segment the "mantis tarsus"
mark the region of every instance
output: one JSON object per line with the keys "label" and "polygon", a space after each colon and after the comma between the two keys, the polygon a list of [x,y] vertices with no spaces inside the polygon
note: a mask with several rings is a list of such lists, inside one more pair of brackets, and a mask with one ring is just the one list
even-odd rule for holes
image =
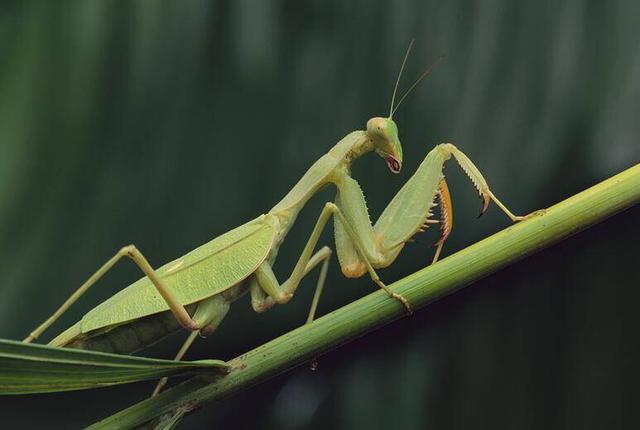
{"label": "mantis tarsus", "polygon": [[[434,258],[435,262],[452,227],[452,208],[447,185],[443,173],[443,164],[453,157],[469,177],[482,198],[482,214],[492,200],[515,222],[523,218],[513,215],[493,194],[476,166],[451,143],[440,144],[429,152],[414,174],[397,193],[373,225],[370,220],[363,193],[357,181],[350,176],[350,164],[364,154],[374,151],[384,159],[391,172],[399,174],[403,160],[402,151],[393,114],[406,95],[428,73],[429,69],[414,83],[394,107],[394,101],[400,77],[410,50],[410,45],[400,69],[388,117],[373,117],[366,123],[366,130],[354,131],[342,139],[326,154],[316,161],[285,197],[268,212],[212,240],[182,257],[154,270],[141,252],[133,245],[123,247],[97,271],[48,319],[23,341],[30,342],[36,339],[82,295],[122,258],[127,257],[136,263],[145,276],[88,312],[81,320],[53,339],[51,345],[124,353],[132,353],[148,346],[183,327],[192,331],[175,359],[181,359],[198,334],[206,337],[216,329],[226,314],[232,302],[249,292],[253,309],[257,312],[264,312],[276,304],[285,304],[292,298],[302,279],[317,266],[321,266],[315,294],[307,321],[312,321],[324,283],[332,250],[325,246],[316,251],[318,240],[330,218],[334,218],[335,246],[340,266],[345,277],[356,278],[366,274],[410,313],[411,305],[405,298],[389,289],[380,279],[375,269],[391,265],[408,241],[431,224],[440,224],[441,232]],[[283,282],[277,280],[272,270],[279,249],[303,207],[318,190],[329,184],[336,185],[335,201],[326,203],[290,276]],[[440,220],[433,219],[432,208],[439,202]]]}

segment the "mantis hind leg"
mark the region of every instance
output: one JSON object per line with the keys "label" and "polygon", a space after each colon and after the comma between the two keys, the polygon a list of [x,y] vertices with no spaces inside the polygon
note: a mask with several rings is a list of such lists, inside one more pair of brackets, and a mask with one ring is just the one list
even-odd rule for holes
{"label": "mantis hind leg", "polygon": [[[292,296],[299,283],[295,284],[295,288],[291,291],[293,284],[284,284],[280,285],[275,278],[268,262],[265,262],[259,269],[260,274],[252,280],[250,288],[251,301],[253,309],[259,313],[265,312],[279,302],[284,304]],[[325,246],[319,250],[308,260],[303,272],[301,279],[310,273],[317,265],[322,264],[317,282],[313,300],[308,314],[307,323],[313,320],[318,303],[323,290],[330,257],[332,253],[331,249]]]}
{"label": "mantis hind leg", "polygon": [[28,343],[36,339],[73,305],[78,299],[120,260],[125,257],[130,258],[142,271],[147,276],[166,302],[178,322],[184,327],[190,330],[198,330],[200,327],[193,320],[182,304],[175,298],[141,252],[133,245],[129,245],[122,248],[111,258],[93,274],[46,320],[26,337],[23,342]]}
{"label": "mantis hind leg", "polygon": [[[198,331],[192,331],[188,336],[186,340],[183,344],[174,358],[177,361],[181,360],[193,343],[198,335]],[[168,377],[162,377],[158,382],[151,395],[153,397],[159,394],[163,387],[168,383]]]}
{"label": "mantis hind leg", "polygon": [[[177,361],[182,359],[199,334],[202,338],[208,336],[216,330],[228,312],[231,303],[225,298],[223,294],[218,294],[206,299],[199,303],[192,318],[202,329],[190,333],[174,358]],[[159,380],[151,396],[152,397],[157,395],[167,383],[168,378],[164,377]]]}

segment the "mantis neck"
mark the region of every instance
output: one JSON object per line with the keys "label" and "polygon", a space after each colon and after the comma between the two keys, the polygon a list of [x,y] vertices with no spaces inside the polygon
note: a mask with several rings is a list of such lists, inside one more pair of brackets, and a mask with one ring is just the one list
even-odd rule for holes
{"label": "mantis neck", "polygon": [[346,136],[327,153],[315,162],[285,197],[268,212],[279,217],[281,229],[280,242],[292,226],[298,214],[303,208],[309,199],[321,189],[330,183],[334,183],[345,175],[350,175],[350,165],[353,160],[373,150],[373,144],[364,131],[354,131]]}

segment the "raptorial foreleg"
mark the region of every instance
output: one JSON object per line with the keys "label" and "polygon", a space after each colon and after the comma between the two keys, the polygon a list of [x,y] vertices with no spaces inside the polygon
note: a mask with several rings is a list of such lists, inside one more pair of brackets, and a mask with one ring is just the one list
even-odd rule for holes
{"label": "raptorial foreleg", "polygon": [[[387,206],[375,224],[371,226],[363,194],[357,182],[346,174],[338,183],[338,194],[336,202],[351,225],[355,228],[363,246],[366,259],[376,268],[388,266],[394,261],[404,246],[415,235],[434,223],[440,223],[442,233],[436,245],[436,252],[433,263],[439,258],[442,247],[452,229],[452,209],[450,196],[443,172],[444,163],[453,156],[480,194],[482,201],[481,213],[485,213],[491,200],[514,222],[522,220],[527,217],[516,216],[500,202],[490,189],[485,179],[475,165],[460,151],[453,144],[445,143],[437,146],[429,152],[414,174],[402,187]],[[367,270],[362,253],[357,252],[350,235],[346,234],[340,220],[336,220],[336,250],[345,276],[356,277],[362,276]],[[433,219],[433,208],[440,203],[440,221]]]}

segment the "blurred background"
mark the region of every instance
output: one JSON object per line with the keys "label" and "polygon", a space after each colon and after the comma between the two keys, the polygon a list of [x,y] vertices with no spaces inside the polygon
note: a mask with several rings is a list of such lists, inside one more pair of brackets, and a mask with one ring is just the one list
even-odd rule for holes
{"label": "blurred background", "polygon": [[[121,246],[134,242],[156,267],[271,208],[317,158],[348,132],[364,127],[368,117],[387,114],[395,77],[409,40],[417,40],[402,83],[403,89],[442,53],[448,58],[404,103],[395,116],[405,153],[404,173],[392,176],[378,156],[363,157],[354,167],[374,219],[434,144],[451,140],[475,161],[503,202],[520,214],[547,207],[640,161],[640,2],[634,1],[327,1],[189,1],[73,2],[3,1],[0,12],[0,338],[21,339],[55,309],[81,282]],[[639,428],[633,392],[638,386],[639,212],[638,206],[442,300],[408,318],[377,331],[322,357],[315,373],[305,366],[186,417],[180,428],[351,429],[416,428]],[[80,428],[148,396],[153,383],[82,392],[2,398],[0,412],[9,428]],[[308,280],[291,303],[261,315],[254,314],[246,297],[235,303],[218,332],[194,346],[188,357],[229,359],[303,323],[315,280]],[[477,221],[478,197],[454,163],[446,168],[455,208],[455,229],[443,252],[447,255],[508,226],[508,220],[494,207]],[[44,336],[45,342],[99,302],[141,276],[133,264],[121,264]],[[308,205],[282,248],[276,270],[281,279],[289,273],[325,201],[332,199],[335,191],[327,188]],[[334,258],[320,312],[325,313],[375,290],[369,279],[343,279]],[[430,263],[437,232],[431,230],[406,249],[394,265],[380,274],[389,283]],[[144,354],[171,358],[185,336],[179,335]],[[331,233],[321,241],[332,245]]]}

